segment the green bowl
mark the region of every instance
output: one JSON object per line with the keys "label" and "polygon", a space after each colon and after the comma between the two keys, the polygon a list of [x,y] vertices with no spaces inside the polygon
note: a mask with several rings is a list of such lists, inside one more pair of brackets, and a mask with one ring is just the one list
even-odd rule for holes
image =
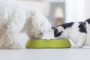
{"label": "green bowl", "polygon": [[70,48],[71,46],[70,42],[68,41],[70,40],[29,40],[26,45],[26,48]]}

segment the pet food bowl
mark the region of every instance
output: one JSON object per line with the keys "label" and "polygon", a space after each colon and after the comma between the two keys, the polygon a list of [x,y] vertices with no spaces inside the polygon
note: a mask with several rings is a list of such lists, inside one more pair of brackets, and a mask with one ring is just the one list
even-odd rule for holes
{"label": "pet food bowl", "polygon": [[29,40],[26,45],[26,48],[70,48],[71,46],[70,42],[68,42],[70,41],[65,39],[63,40]]}

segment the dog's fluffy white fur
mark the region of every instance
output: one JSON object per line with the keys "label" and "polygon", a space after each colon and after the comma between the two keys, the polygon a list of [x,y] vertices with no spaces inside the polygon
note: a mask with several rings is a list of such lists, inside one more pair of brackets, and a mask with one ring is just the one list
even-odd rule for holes
{"label": "dog's fluffy white fur", "polygon": [[52,32],[51,25],[45,16],[40,12],[36,11],[32,12],[27,9],[22,5],[20,4],[15,0],[0,0],[0,48],[3,49],[13,49],[20,48],[20,46],[17,41],[19,37],[18,35],[22,32],[20,31],[24,31],[29,37],[29,38],[34,39],[53,39],[54,37]]}
{"label": "dog's fluffy white fur", "polygon": [[34,11],[36,12],[32,13],[34,15],[30,15],[32,16],[28,18],[26,24],[25,23],[25,28],[23,29],[31,39],[53,39],[54,38],[53,34],[53,30],[50,28],[52,27],[47,18],[39,11]]}

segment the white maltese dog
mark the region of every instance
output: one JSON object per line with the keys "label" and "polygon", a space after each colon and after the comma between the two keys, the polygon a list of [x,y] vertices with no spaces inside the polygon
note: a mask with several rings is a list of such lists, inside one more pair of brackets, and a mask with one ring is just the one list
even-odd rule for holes
{"label": "white maltese dog", "polygon": [[32,12],[27,9],[22,5],[20,4],[15,0],[0,0],[0,49],[15,49],[20,48],[20,44],[18,44],[17,40],[18,40],[20,33],[23,31],[27,34],[30,39],[52,39],[54,38],[52,28],[51,30],[51,25],[45,16],[40,12],[36,11]]}

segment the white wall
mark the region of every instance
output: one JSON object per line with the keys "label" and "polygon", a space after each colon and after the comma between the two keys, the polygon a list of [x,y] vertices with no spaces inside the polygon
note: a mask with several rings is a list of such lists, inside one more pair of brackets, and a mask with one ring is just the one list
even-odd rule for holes
{"label": "white wall", "polygon": [[40,10],[44,12],[43,13],[47,16],[48,16],[50,7],[49,2],[55,1],[59,2],[57,1],[65,1],[66,5],[66,22],[68,22],[75,21],[73,22],[83,21],[90,17],[90,11],[89,13],[90,9],[90,6],[89,8],[90,4],[90,0],[42,0],[38,1],[40,0],[36,1],[30,0],[32,1],[27,0],[26,2],[24,1],[21,2],[24,3],[26,5],[27,5],[28,8],[36,9],[40,8],[38,9],[42,9]]}
{"label": "white wall", "polygon": [[49,10],[49,6],[50,8],[49,3],[50,2],[44,1],[37,1],[29,0],[23,1],[25,0],[19,0],[19,2],[25,5],[26,6],[28,6],[26,7],[32,10],[40,10],[47,16],[48,16]]}
{"label": "white wall", "polygon": [[68,22],[75,21],[73,22],[84,21],[85,20],[84,7],[84,0],[66,0],[66,22]]}
{"label": "white wall", "polygon": [[90,0],[84,0],[85,6],[84,4],[85,12],[85,16],[86,20],[88,18],[90,18]]}

